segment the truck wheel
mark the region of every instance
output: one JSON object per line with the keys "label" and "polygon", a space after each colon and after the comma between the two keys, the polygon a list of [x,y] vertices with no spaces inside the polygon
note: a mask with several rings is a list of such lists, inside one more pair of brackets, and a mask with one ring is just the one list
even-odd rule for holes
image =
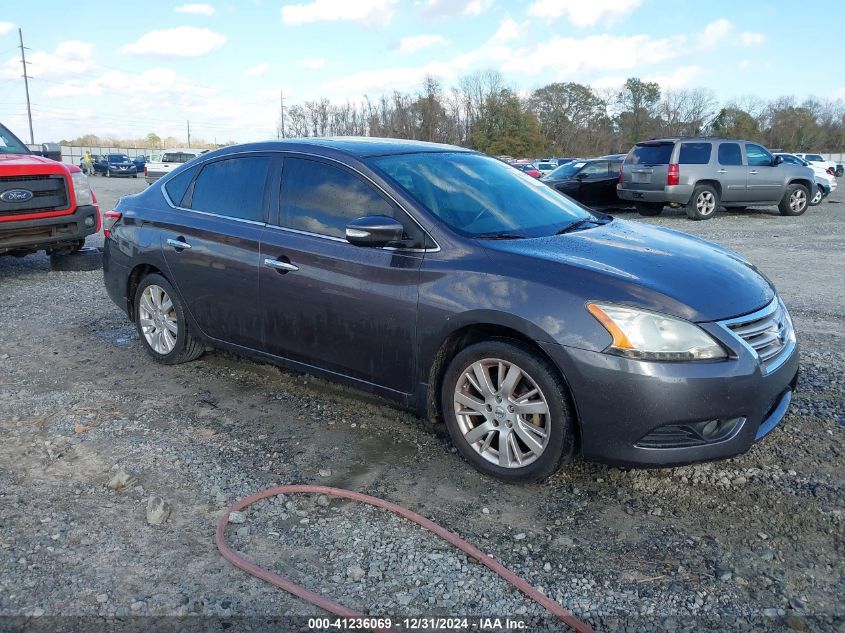
{"label": "truck wheel", "polygon": [[788,216],[800,216],[807,210],[809,200],[808,189],[804,185],[798,184],[790,184],[778,206],[781,215]]}
{"label": "truck wheel", "polygon": [[817,191],[813,198],[809,201],[808,206],[816,206],[821,203],[821,202],[825,196],[823,188],[819,184],[817,187]]}
{"label": "truck wheel", "polygon": [[75,272],[82,271],[90,271],[97,270],[102,268],[102,254],[96,247],[86,247],[84,246],[73,252],[67,253],[53,253],[50,257],[51,269],[54,271],[71,271]]}
{"label": "truck wheel", "polygon": [[636,209],[641,216],[650,217],[658,216],[662,213],[664,206],[662,203],[645,202],[638,202],[634,204]]}
{"label": "truck wheel", "polygon": [[695,189],[685,209],[688,217],[693,220],[706,220],[711,218],[716,212],[719,207],[719,195],[715,188],[709,185],[699,185]]}

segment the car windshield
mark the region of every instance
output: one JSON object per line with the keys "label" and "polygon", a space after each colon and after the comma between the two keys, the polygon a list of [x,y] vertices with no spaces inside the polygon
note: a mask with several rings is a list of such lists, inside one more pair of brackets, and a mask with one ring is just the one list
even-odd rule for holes
{"label": "car windshield", "polygon": [[396,155],[372,158],[370,162],[394,181],[415,200],[455,231],[467,237],[536,237],[554,234],[574,221],[594,218],[585,209],[537,180],[519,173],[498,160],[478,154],[445,152]]}
{"label": "car windshield", "polygon": [[0,154],[31,154],[30,150],[6,128],[0,124]]}
{"label": "car windshield", "polygon": [[113,163],[131,162],[127,155],[115,154],[111,154],[113,155],[108,155],[108,162]]}
{"label": "car windshield", "polygon": [[583,161],[573,161],[564,164],[554,170],[545,178],[550,179],[562,179],[571,178],[587,163]]}

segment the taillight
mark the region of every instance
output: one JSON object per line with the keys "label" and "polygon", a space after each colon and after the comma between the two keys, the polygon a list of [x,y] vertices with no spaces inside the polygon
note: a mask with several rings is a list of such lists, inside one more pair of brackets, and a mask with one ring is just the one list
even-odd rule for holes
{"label": "taillight", "polygon": [[147,171],[147,167],[145,164],[144,169],[144,175],[146,176],[148,172]]}
{"label": "taillight", "polygon": [[105,238],[110,238],[110,233],[112,228],[118,220],[122,217],[122,213],[117,211],[112,210],[104,214],[103,223],[103,233]]}
{"label": "taillight", "polygon": [[829,166],[826,171],[829,175],[834,176],[835,176],[835,172],[834,168],[830,168]]}
{"label": "taillight", "polygon": [[679,164],[668,164],[667,185],[679,185]]}
{"label": "taillight", "polygon": [[618,183],[622,183],[623,181],[623,172],[624,168],[621,164],[620,167],[620,169],[618,177]]}

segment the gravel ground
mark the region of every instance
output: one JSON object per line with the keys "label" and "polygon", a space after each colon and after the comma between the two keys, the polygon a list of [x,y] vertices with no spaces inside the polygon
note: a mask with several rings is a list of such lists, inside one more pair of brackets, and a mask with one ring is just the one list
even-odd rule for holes
{"label": "gravel ground", "polygon": [[[178,368],[156,366],[142,351],[133,327],[105,295],[100,273],[52,273],[45,255],[0,259],[0,423],[0,617],[0,627],[28,628],[55,615],[116,617],[127,623],[137,616],[265,617],[324,614],[307,604],[224,563],[212,543],[215,522],[233,500],[276,484],[319,483],[362,491],[404,505],[453,530],[524,577],[599,630],[845,630],[845,542],[843,526],[845,499],[845,198],[836,196],[799,218],[782,218],[773,209],[724,214],[696,224],[675,211],[649,221],[718,241],[749,257],[773,280],[793,313],[804,358],[798,394],[781,428],[744,456],[720,462],[665,470],[633,471],[577,461],[541,485],[510,486],[481,476],[460,460],[448,442],[427,433],[418,419],[355,391],[216,351]],[[534,630],[558,628],[535,606],[489,571],[415,525],[372,508],[308,495],[256,503],[227,532],[230,544],[254,560],[348,606],[376,615],[473,615],[523,618]],[[93,180],[105,209],[123,194],[143,188],[143,180]]]}

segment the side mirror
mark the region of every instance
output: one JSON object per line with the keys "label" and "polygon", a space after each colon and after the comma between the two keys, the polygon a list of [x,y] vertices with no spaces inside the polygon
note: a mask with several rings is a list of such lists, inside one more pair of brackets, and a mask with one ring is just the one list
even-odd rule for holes
{"label": "side mirror", "polygon": [[779,156],[779,155],[774,157],[774,166],[776,166],[783,163],[785,161],[784,160],[783,156]]}
{"label": "side mirror", "polygon": [[346,226],[345,233],[347,241],[355,246],[374,247],[382,247],[394,242],[401,241],[405,232],[402,224],[392,217],[381,215],[374,215],[359,218],[350,222]]}

